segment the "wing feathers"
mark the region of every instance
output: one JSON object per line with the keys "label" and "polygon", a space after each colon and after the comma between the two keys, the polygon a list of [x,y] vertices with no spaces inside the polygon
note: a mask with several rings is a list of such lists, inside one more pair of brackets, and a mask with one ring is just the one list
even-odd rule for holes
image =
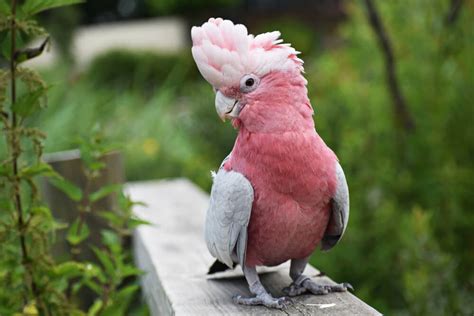
{"label": "wing feathers", "polygon": [[321,246],[321,250],[328,250],[335,246],[342,236],[347,226],[349,217],[349,191],[344,173],[339,163],[337,162],[336,170],[337,182],[337,188],[331,202],[331,216],[322,241]]}
{"label": "wing feathers", "polygon": [[238,261],[242,264],[245,259],[245,253],[247,241],[247,228],[250,216],[253,200],[253,189],[249,181],[241,174],[237,172],[220,169],[214,178],[209,207],[206,217],[205,234],[206,243],[211,254],[219,260],[230,267],[234,264],[233,256],[237,255]]}

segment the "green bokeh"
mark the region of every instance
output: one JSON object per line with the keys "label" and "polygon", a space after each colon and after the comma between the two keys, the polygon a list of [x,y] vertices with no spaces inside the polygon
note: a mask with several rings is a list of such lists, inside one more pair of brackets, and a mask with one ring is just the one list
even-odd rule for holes
{"label": "green bokeh", "polygon": [[[346,173],[351,193],[351,216],[348,230],[341,243],[329,253],[316,252],[312,262],[337,281],[348,281],[354,285],[358,296],[388,315],[460,315],[474,312],[474,197],[474,88],[474,8],[466,2],[456,23],[449,26],[443,21],[450,1],[417,0],[409,2],[395,1],[377,2],[397,59],[397,74],[411,114],[416,122],[416,129],[408,135],[397,126],[390,97],[386,87],[383,58],[360,4],[348,4],[350,18],[335,34],[341,44],[331,48],[320,47],[319,34],[297,23],[280,22],[284,39],[303,52],[309,92],[315,111],[316,129],[338,156]],[[159,56],[149,53],[114,52],[101,57],[79,76],[71,75],[69,66],[62,66],[46,72],[48,82],[58,82],[49,95],[49,108],[34,122],[48,132],[47,151],[70,149],[77,134],[85,135],[98,123],[111,140],[121,142],[124,147],[128,180],[139,180],[166,177],[188,177],[206,190],[210,188],[211,180],[209,171],[216,168],[231,149],[236,133],[230,125],[221,123],[215,114],[212,89],[199,76],[190,56]],[[276,20],[266,30],[279,28]]]}

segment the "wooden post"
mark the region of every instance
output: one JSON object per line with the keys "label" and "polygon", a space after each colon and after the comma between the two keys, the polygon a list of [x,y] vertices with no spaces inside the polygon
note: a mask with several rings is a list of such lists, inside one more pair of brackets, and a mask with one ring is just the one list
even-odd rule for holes
{"label": "wooden post", "polygon": [[[136,263],[145,273],[141,280],[142,288],[152,315],[324,315],[382,315],[350,293],[333,293],[324,296],[306,295],[295,298],[293,304],[284,311],[270,309],[260,306],[245,306],[233,304],[232,296],[236,294],[250,295],[247,284],[244,279],[240,268],[212,276],[206,274],[213,260],[205,245],[203,230],[205,215],[209,200],[209,196],[189,181],[184,179],[130,183],[126,187],[133,200],[144,202],[147,206],[137,206],[134,211],[139,217],[149,221],[153,224],[140,226],[134,231],[134,254]],[[282,296],[282,288],[290,284],[289,271],[289,263],[273,268],[260,270],[262,283],[275,296]],[[322,283],[334,283],[330,278],[320,275],[319,271],[309,265],[304,272]]]}
{"label": "wooden post", "polygon": [[[107,222],[100,217],[90,213],[98,211],[116,209],[117,203],[117,199],[116,194],[112,194],[94,203],[91,212],[85,215],[85,222],[88,226],[90,231],[88,242],[80,245],[79,252],[74,254],[76,259],[97,262],[96,258],[89,245],[99,245],[101,238],[100,230],[107,228]],[[44,155],[44,160],[50,164],[52,168],[67,180],[83,190],[83,192],[87,181],[83,171],[83,167],[79,150],[71,150]],[[41,184],[41,192],[46,202],[51,209],[56,220],[70,225],[78,216],[77,202],[70,200],[68,196],[49,183],[48,179],[42,179]],[[101,175],[90,184],[90,192],[94,192],[103,186],[116,183],[123,183],[124,175],[122,156],[119,152],[112,152],[104,156],[106,167],[101,171]],[[59,260],[67,258],[71,256],[72,249],[66,239],[67,229],[57,231],[56,241],[53,247],[53,255]],[[80,296],[82,300],[81,305],[86,306],[91,304],[92,300],[95,296],[87,290],[83,290]]]}

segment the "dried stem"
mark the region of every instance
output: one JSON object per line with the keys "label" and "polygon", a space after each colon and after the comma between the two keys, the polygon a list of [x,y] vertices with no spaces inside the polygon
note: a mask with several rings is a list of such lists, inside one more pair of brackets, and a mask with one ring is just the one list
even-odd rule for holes
{"label": "dried stem", "polygon": [[372,0],[365,0],[369,22],[378,39],[379,44],[383,53],[385,63],[387,84],[393,101],[394,109],[398,122],[408,131],[415,129],[415,124],[409,112],[404,96],[401,91],[399,85],[396,75],[395,60],[391,43],[387,33],[386,32],[376,8]]}

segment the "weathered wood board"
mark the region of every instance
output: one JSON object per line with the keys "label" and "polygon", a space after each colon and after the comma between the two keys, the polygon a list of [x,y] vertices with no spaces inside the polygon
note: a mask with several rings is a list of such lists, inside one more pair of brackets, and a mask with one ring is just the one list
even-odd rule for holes
{"label": "weathered wood board", "polygon": [[[158,181],[130,183],[126,187],[133,200],[144,202],[147,206],[137,206],[135,211],[138,216],[151,222],[154,225],[140,226],[134,233],[134,253],[136,264],[147,273],[142,278],[142,286],[152,315],[333,315],[382,315],[350,293],[333,293],[324,296],[304,295],[294,299],[294,303],[284,311],[270,309],[260,306],[254,307],[235,305],[232,300],[234,294],[251,295],[240,268],[209,277],[206,273],[213,260],[206,247],[203,235],[203,228],[209,196],[186,179]],[[281,289],[291,283],[288,274],[289,263],[277,267],[261,270],[261,280],[265,287],[275,296],[283,296]],[[328,277],[319,276],[319,271],[309,265],[304,273],[314,277],[319,282],[332,283]]]}

